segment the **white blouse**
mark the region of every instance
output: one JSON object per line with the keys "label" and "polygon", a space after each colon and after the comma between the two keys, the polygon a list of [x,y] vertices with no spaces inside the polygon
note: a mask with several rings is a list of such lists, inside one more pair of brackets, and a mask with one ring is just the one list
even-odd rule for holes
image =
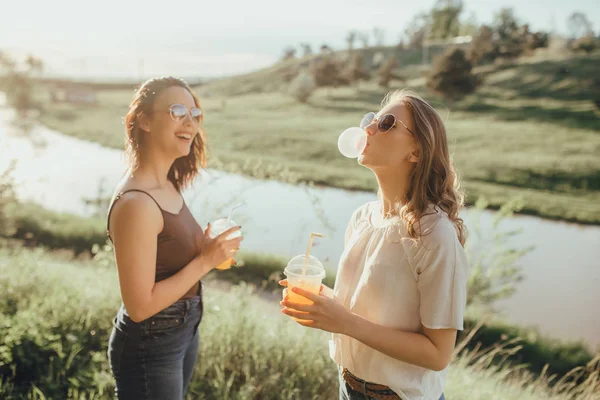
{"label": "white blouse", "polygon": [[[468,275],[468,264],[465,252],[458,239],[456,230],[446,213],[431,205],[429,213],[421,218],[422,237],[418,240],[411,239],[400,219],[384,220],[380,217],[380,202],[374,201],[359,207],[354,213],[346,230],[345,248],[339,263],[333,297],[348,309],[374,323],[403,331],[423,333],[423,326],[432,329],[453,328],[463,330],[463,316],[466,305],[466,290]],[[400,361],[384,354],[350,337],[334,333],[330,345],[330,356],[335,362],[363,380],[387,385],[404,399],[440,399],[448,369],[438,372]]]}

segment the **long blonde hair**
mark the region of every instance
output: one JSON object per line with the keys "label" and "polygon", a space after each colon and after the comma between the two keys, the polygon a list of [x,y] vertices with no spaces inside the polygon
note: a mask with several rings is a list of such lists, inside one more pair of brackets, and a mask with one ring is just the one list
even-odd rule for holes
{"label": "long blonde hair", "polygon": [[382,108],[390,104],[402,103],[411,113],[413,120],[413,135],[418,144],[419,152],[419,160],[416,164],[411,174],[405,204],[400,206],[399,215],[404,222],[410,236],[416,239],[420,237],[422,233],[419,224],[420,220],[428,211],[431,202],[446,213],[455,226],[460,243],[464,246],[467,235],[466,228],[463,221],[459,216],[459,211],[464,203],[464,195],[459,189],[459,180],[451,161],[449,153],[446,130],[442,120],[436,110],[428,103],[415,93],[407,90],[396,90],[387,94],[382,103]]}

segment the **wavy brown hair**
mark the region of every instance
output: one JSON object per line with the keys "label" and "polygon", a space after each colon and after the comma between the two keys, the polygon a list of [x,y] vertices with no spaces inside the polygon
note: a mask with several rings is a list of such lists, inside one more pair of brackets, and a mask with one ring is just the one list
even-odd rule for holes
{"label": "wavy brown hair", "polygon": [[[133,172],[138,168],[145,134],[138,121],[142,115],[151,116],[154,103],[158,96],[167,89],[174,86],[182,87],[190,93],[194,100],[196,107],[201,108],[199,100],[187,83],[179,78],[171,77],[149,78],[137,91],[125,117],[125,152],[129,167]],[[199,126],[199,132],[194,138],[190,152],[187,156],[181,157],[175,160],[168,173],[168,179],[179,192],[189,186],[198,175],[200,170],[206,166],[206,141],[203,129]]]}
{"label": "wavy brown hair", "polygon": [[459,211],[464,203],[464,196],[460,189],[459,180],[450,158],[448,146],[446,130],[443,122],[436,110],[418,95],[413,92],[405,90],[398,90],[388,93],[382,103],[382,108],[390,104],[402,103],[411,113],[413,121],[413,135],[418,145],[419,151],[419,160],[411,173],[406,198],[406,203],[400,207],[399,214],[406,225],[409,235],[416,240],[422,233],[419,224],[420,219],[428,212],[428,208],[431,202],[447,214],[454,225],[461,245],[465,245],[467,234],[463,220],[459,216]]}

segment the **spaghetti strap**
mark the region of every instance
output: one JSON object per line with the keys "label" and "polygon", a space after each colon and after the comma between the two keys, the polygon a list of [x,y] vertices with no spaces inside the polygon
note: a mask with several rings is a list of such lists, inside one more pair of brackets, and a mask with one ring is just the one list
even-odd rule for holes
{"label": "spaghetti strap", "polygon": [[113,208],[114,204],[121,198],[123,194],[130,192],[140,192],[145,194],[152,199],[159,209],[160,210],[162,211],[162,207],[159,204],[154,197],[147,192],[139,189],[131,189],[120,192],[119,192],[112,202],[109,208],[107,219],[107,225],[106,230],[107,236],[111,241],[112,243],[112,239],[110,236],[109,228],[110,218]]}

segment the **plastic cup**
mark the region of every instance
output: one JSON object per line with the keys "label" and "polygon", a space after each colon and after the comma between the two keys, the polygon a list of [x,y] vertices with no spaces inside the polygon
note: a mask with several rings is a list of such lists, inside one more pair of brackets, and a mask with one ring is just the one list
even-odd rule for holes
{"label": "plastic cup", "polygon": [[306,254],[302,254],[291,259],[284,271],[287,278],[287,293],[289,301],[296,303],[307,304],[314,304],[305,297],[293,292],[292,289],[295,287],[301,288],[315,294],[319,294],[323,278],[326,274],[322,264],[315,256],[309,256],[305,267]]}
{"label": "plastic cup", "polygon": [[366,132],[362,129],[358,127],[352,127],[347,129],[341,133],[338,139],[338,148],[341,154],[348,158],[356,158],[360,156],[363,152],[367,144],[367,136]]}
{"label": "plastic cup", "polygon": [[[233,221],[226,218],[221,218],[211,223],[210,238],[213,239],[229,229],[239,225]],[[217,266],[216,269],[221,270],[226,270],[231,268],[233,262],[233,258],[230,258],[225,261]],[[238,230],[227,237],[227,239],[231,239],[242,236],[241,231]]]}

